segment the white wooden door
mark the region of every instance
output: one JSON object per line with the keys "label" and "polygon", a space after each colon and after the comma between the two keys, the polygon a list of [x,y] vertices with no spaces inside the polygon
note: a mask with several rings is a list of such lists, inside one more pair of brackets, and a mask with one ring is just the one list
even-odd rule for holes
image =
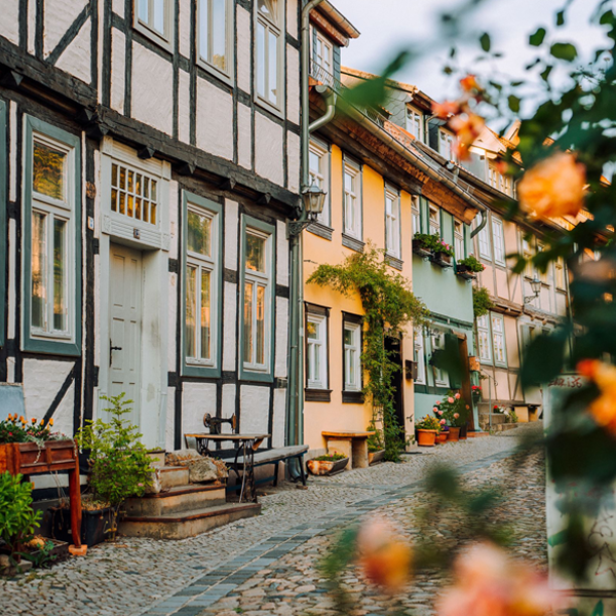
{"label": "white wooden door", "polygon": [[141,333],[142,319],[142,262],[140,253],[123,246],[112,244],[110,254],[111,261],[109,298],[110,308],[110,352],[109,387],[110,395],[114,396],[124,392],[126,399],[133,401],[131,414],[123,416],[139,427]]}

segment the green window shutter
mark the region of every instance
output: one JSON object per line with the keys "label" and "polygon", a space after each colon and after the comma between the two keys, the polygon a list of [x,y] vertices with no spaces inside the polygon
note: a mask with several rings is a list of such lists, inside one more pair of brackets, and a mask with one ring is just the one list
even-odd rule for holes
{"label": "green window shutter", "polygon": [[7,236],[6,223],[7,225],[6,216],[7,205],[6,201],[7,193],[7,162],[8,158],[7,153],[7,141],[6,139],[8,127],[7,114],[7,104],[2,100],[0,100],[0,261],[3,265],[0,268],[0,347],[4,345],[5,341],[5,327],[6,283],[5,269],[4,265],[7,261],[7,251],[6,240]]}
{"label": "green window shutter", "polygon": [[334,77],[335,81],[334,86],[341,81],[341,49],[338,45],[334,45],[333,50],[333,57]]}

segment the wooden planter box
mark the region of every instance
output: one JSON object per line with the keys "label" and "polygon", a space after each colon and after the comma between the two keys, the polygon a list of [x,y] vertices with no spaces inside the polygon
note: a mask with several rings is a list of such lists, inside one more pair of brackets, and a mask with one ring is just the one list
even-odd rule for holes
{"label": "wooden planter box", "polygon": [[369,452],[368,455],[369,465],[371,465],[376,464],[380,462],[384,459],[385,451],[386,450],[377,450],[379,451]]}
{"label": "wooden planter box", "polygon": [[424,246],[422,242],[414,239],[412,242],[412,249],[414,253],[423,258],[430,258],[432,255],[432,251]]}
{"label": "wooden planter box", "polygon": [[450,255],[439,252],[435,252],[430,258],[431,262],[441,267],[447,268],[452,266],[452,256]]}
{"label": "wooden planter box", "polygon": [[471,271],[469,267],[465,265],[457,264],[456,267],[456,275],[467,280],[474,280],[477,276],[476,272]]}
{"label": "wooden planter box", "polygon": [[307,462],[307,466],[312,475],[330,475],[344,470],[348,464],[349,459],[348,457],[343,459],[334,461],[310,460]]}

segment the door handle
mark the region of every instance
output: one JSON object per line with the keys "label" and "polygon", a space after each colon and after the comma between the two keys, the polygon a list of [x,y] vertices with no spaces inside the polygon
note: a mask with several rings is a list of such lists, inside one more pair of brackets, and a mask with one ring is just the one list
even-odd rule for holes
{"label": "door handle", "polygon": [[116,346],[112,346],[112,342],[110,339],[109,354],[109,364],[111,367],[112,361],[112,352],[115,350],[123,350],[123,348],[121,347]]}

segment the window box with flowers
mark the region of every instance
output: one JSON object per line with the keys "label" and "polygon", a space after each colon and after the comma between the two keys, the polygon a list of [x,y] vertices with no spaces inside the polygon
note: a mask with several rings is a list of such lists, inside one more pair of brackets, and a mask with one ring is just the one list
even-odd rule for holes
{"label": "window box with flowers", "polygon": [[428,234],[420,233],[415,233],[412,242],[412,248],[413,252],[422,258],[429,258],[433,253],[434,236]]}
{"label": "window box with flowers", "polygon": [[413,252],[424,258],[429,258],[431,262],[442,267],[451,267],[454,254],[454,249],[442,239],[438,233],[429,234],[415,233],[413,240]]}
{"label": "window box with flowers", "polygon": [[476,278],[476,274],[484,271],[485,267],[477,258],[470,254],[467,258],[458,261],[456,265],[456,275],[457,275],[468,280],[473,280]]}

